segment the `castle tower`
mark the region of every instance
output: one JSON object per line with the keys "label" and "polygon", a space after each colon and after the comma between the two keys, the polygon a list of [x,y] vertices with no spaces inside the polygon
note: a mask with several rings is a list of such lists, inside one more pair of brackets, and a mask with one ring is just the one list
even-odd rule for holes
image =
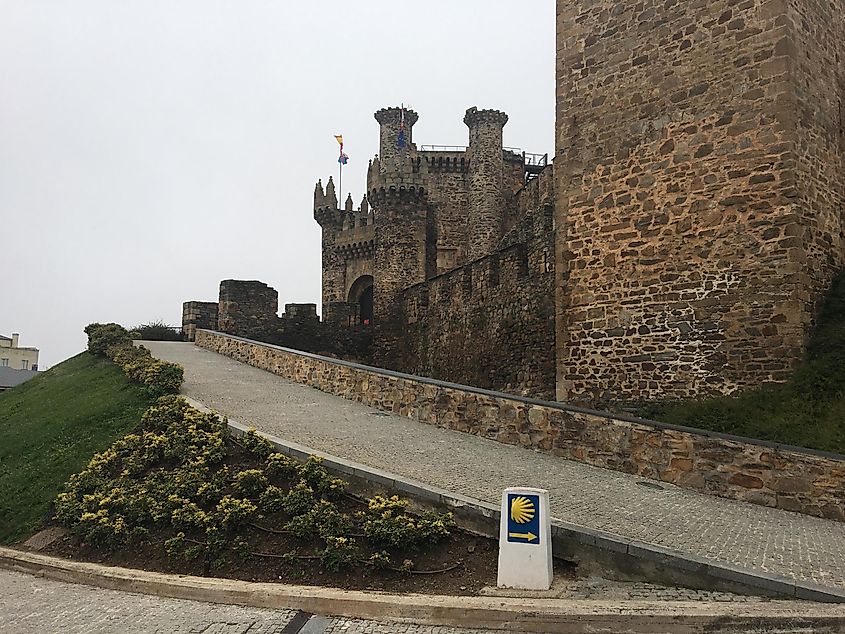
{"label": "castle tower", "polygon": [[841,103],[845,103],[845,25],[842,2],[764,1],[743,3],[689,2],[643,5],[608,2],[557,2],[556,251],[558,398],[587,401],[681,399],[728,393],[762,383],[785,380],[802,357],[813,316],[836,270],[845,265],[845,122]]}
{"label": "castle tower", "polygon": [[316,184],[314,198],[314,218],[322,229],[322,292],[323,316],[326,317],[326,308],[329,303],[345,301],[345,265],[335,246],[338,236],[343,229],[345,212],[338,209],[338,203],[333,181],[330,176],[324,192],[321,180]]}
{"label": "castle tower", "polygon": [[401,293],[406,287],[425,280],[434,262],[427,238],[431,221],[429,217],[430,206],[424,188],[387,186],[370,192],[368,199],[374,210],[375,225],[374,270],[374,292],[373,309],[376,345],[374,360],[379,367],[398,368],[403,354],[403,342]]}
{"label": "castle tower", "polygon": [[504,206],[503,185],[504,175],[503,152],[503,126],[508,122],[508,117],[505,113],[495,110],[482,110],[472,107],[466,111],[464,122],[469,128],[469,146],[468,150],[470,179],[469,188],[468,243],[468,255],[471,260],[493,253],[501,237]]}
{"label": "castle tower", "polygon": [[[380,126],[379,161],[381,173],[396,174],[408,168],[407,161],[412,145],[412,130],[419,117],[417,113],[412,110],[394,107],[379,110],[373,115]],[[404,127],[403,144],[400,148],[400,132]]]}

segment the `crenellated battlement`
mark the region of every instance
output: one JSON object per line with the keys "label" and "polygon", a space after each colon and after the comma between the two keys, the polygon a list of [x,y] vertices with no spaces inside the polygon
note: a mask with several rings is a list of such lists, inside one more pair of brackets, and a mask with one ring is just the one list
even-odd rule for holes
{"label": "crenellated battlement", "polygon": [[488,124],[494,125],[502,127],[508,122],[509,118],[506,113],[493,109],[479,109],[475,106],[468,109],[465,114],[464,123],[471,128],[479,125]]}
{"label": "crenellated battlement", "polygon": [[439,151],[436,150],[432,151],[423,151],[418,154],[416,163],[414,166],[418,172],[424,173],[429,172],[445,172],[468,173],[470,168],[470,162],[465,149],[463,152],[457,152]]}
{"label": "crenellated battlement", "polygon": [[408,108],[396,107],[389,107],[380,109],[374,113],[374,117],[380,125],[389,126],[399,126],[402,120],[403,112],[404,114],[404,122],[407,127],[412,127],[419,119],[418,113]]}
{"label": "crenellated battlement", "polygon": [[415,168],[417,156],[415,152],[399,164],[391,163],[386,170],[378,155],[371,161],[368,169],[367,180],[368,201],[376,207],[384,197],[380,195],[373,196],[373,192],[388,192],[392,189],[417,190],[426,188],[426,181],[424,175],[419,170]]}
{"label": "crenellated battlement", "polygon": [[415,185],[386,185],[371,189],[369,195],[369,199],[377,208],[393,204],[424,204],[426,201],[427,191],[424,187]]}
{"label": "crenellated battlement", "polygon": [[370,208],[366,195],[365,195],[356,211],[351,196],[348,196],[343,209],[339,209],[336,204],[332,179],[330,178],[325,192],[323,189],[322,184],[319,180],[315,189],[314,204],[314,219],[325,229],[331,229],[342,234],[349,231],[364,227],[374,225],[374,214]]}

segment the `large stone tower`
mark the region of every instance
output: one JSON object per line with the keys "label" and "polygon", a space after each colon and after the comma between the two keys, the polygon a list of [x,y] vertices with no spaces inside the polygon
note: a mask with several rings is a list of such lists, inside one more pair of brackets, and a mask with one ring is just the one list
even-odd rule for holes
{"label": "large stone tower", "polygon": [[471,260],[490,254],[497,248],[502,232],[503,213],[505,206],[503,148],[503,128],[509,119],[505,113],[495,110],[482,110],[472,107],[466,111],[464,121],[469,129],[469,145],[468,149],[469,167],[468,254]]}
{"label": "large stone tower", "polygon": [[845,182],[845,1],[770,0],[646,3],[558,0],[556,184],[557,337],[558,397],[562,400],[645,400],[718,394],[786,378],[802,356],[813,316],[835,270],[844,264],[843,221]]}
{"label": "large stone tower", "polygon": [[415,112],[404,108],[386,108],[374,113],[381,129],[379,155],[371,164],[368,175],[368,198],[374,212],[376,238],[374,248],[374,301],[373,306],[376,342],[374,361],[393,368],[400,353],[402,335],[400,293],[407,286],[424,281],[432,273],[433,259],[428,239],[430,231],[429,210],[425,187],[414,160],[417,151],[412,142],[413,126],[419,118]]}

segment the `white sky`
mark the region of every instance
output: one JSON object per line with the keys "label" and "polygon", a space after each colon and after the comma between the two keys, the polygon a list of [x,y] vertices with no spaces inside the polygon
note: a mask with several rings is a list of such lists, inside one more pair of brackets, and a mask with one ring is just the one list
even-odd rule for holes
{"label": "white sky", "polygon": [[320,232],[311,214],[314,183],[337,173],[335,133],[343,133],[350,162],[344,172],[344,189],[352,192],[356,207],[364,193],[367,162],[377,151],[378,129],[372,112],[404,102],[421,114],[413,136],[417,144],[466,145],[467,130],[462,121],[466,107],[497,108],[510,114],[504,144],[539,153],[554,152],[554,0],[311,1],[201,0],[0,0],[0,334],[21,333],[21,345],[40,347],[42,370],[84,349],[86,323],[114,321],[131,326],[160,319],[179,326],[183,300],[216,301],[220,279],[259,279],[278,289],[281,302],[320,302]]}

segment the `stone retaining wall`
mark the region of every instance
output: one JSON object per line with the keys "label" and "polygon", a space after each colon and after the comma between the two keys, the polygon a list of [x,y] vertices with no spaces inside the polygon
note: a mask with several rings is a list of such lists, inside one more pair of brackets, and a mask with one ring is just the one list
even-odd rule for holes
{"label": "stone retaining wall", "polygon": [[391,372],[249,341],[217,332],[197,330],[195,343],[202,347],[319,390],[428,423],[548,453],[595,466],[626,472],[729,498],[844,521],[845,515],[845,457],[666,425],[518,397]]}

